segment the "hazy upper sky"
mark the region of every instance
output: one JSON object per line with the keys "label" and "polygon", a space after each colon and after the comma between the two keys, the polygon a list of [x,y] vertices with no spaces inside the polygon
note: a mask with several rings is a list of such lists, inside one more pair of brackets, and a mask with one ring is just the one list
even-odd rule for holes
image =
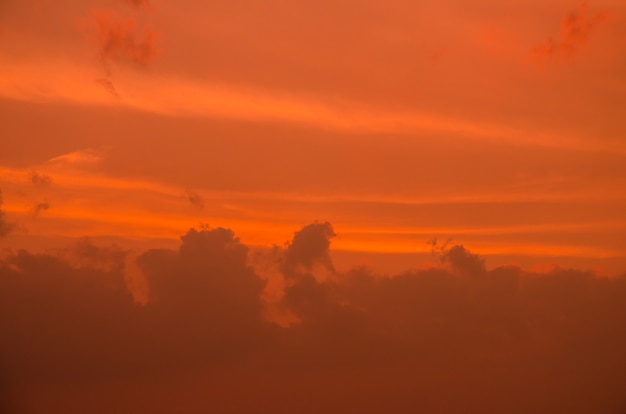
{"label": "hazy upper sky", "polygon": [[[7,298],[24,295],[24,304],[6,304],[7,324],[16,337],[0,356],[0,376],[16,412],[85,411],[92,391],[110,388],[127,412],[146,410],[133,405],[175,382],[177,399],[196,401],[182,411],[204,412],[212,406],[196,395],[209,384],[230,397],[239,374],[231,367],[255,365],[243,375],[247,387],[272,370],[262,364],[264,353],[290,369],[268,381],[291,396],[282,408],[269,396],[264,410],[302,410],[298,403],[312,385],[358,381],[336,405],[350,412],[348,401],[363,390],[379,389],[378,403],[361,407],[392,407],[388,400],[397,398],[396,412],[457,412],[464,405],[441,397],[444,388],[479,412],[506,408],[524,398],[511,387],[535,374],[556,379],[568,377],[569,357],[580,360],[583,350],[567,352],[545,375],[535,357],[547,349],[557,352],[570,337],[549,338],[551,324],[576,316],[558,317],[559,289],[576,292],[572,303],[625,300],[626,244],[626,4],[623,0],[469,1],[240,0],[207,2],[192,0],[0,0],[0,274]],[[254,356],[223,356],[240,362],[221,366],[225,379],[178,372],[188,386],[168,378],[170,368],[157,369],[159,379],[144,380],[157,360],[172,358],[176,344],[158,349],[124,373],[138,350],[110,352],[117,374],[96,370],[99,379],[74,395],[55,379],[56,363],[89,364],[100,352],[90,344],[74,361],[72,354],[80,343],[62,344],[78,327],[60,331],[40,358],[46,374],[32,381],[28,343],[46,340],[31,331],[46,325],[40,295],[50,288],[50,303],[62,302],[74,279],[100,277],[102,273],[118,281],[125,296],[108,297],[109,284],[99,281],[65,313],[79,312],[92,295],[95,302],[79,325],[95,315],[105,342],[144,346],[160,335],[177,337],[174,320],[186,319],[182,343],[195,343],[190,361],[202,354],[200,343],[214,337],[222,324],[210,319],[208,336],[199,341],[191,332],[205,321],[184,304],[196,283],[235,299],[211,309],[245,309],[246,316],[224,324],[246,323],[234,344],[251,334]],[[400,399],[413,374],[372,355],[377,344],[415,368],[425,361],[405,355],[411,345],[426,350],[445,348],[437,357],[447,361],[454,352],[445,346],[453,335],[479,342],[486,331],[494,330],[498,351],[517,374],[504,381],[501,400],[483,399],[438,375],[435,361],[425,369],[435,382],[419,381],[433,398]],[[204,285],[194,279],[204,277],[181,246],[203,249],[203,236],[242,246],[234,273],[250,272],[244,285]],[[421,297],[436,289],[430,323],[391,309],[403,293],[401,274]],[[353,360],[329,345],[343,324],[359,331],[368,348]],[[625,338],[586,330],[589,320],[577,321],[590,344],[595,336],[611,349],[601,363],[625,363],[615,344]],[[470,380],[470,371],[483,363],[483,349],[473,341],[456,381]],[[581,409],[605,401],[607,411],[626,407],[606,383]],[[314,348],[320,356],[343,361],[324,371],[306,371]],[[574,382],[545,406],[564,413],[562,403],[586,386]],[[549,274],[559,279],[542,294],[519,288],[527,278],[549,284]],[[332,319],[345,306],[365,314],[367,323]],[[507,371],[490,360],[482,381],[496,384]],[[112,334],[104,311],[133,320]],[[250,412],[252,405],[230,401],[216,411]],[[471,330],[445,308],[469,309]],[[123,391],[135,375],[144,378],[137,397]],[[615,325],[610,304],[591,319]],[[604,286],[596,296],[566,275]],[[167,290],[174,304],[160,306],[151,292]],[[537,388],[526,408],[535,411],[546,398]],[[486,295],[487,310],[457,292]],[[433,271],[446,280],[441,290],[424,281]],[[496,323],[484,315],[511,311],[515,316]],[[308,240],[307,228],[319,230],[323,248]],[[190,283],[168,282],[180,266]],[[214,252],[218,273],[228,279],[222,255]],[[456,250],[480,264],[450,260]],[[67,374],[69,384],[85,375],[78,367]],[[72,409],[62,405],[59,395],[78,400]],[[521,304],[514,312],[506,307],[508,294]],[[292,247],[301,243],[302,257],[289,259]],[[433,340],[417,346],[420,328]],[[552,312],[547,323],[530,310]],[[488,282],[476,282],[469,274],[489,275]],[[384,383],[385,375],[396,378],[400,388]],[[302,389],[292,384],[291,374],[303,380]],[[516,288],[496,280],[502,272]],[[13,278],[32,274],[31,285]],[[107,388],[93,385],[114,376]],[[252,399],[268,391],[255,390]]]}

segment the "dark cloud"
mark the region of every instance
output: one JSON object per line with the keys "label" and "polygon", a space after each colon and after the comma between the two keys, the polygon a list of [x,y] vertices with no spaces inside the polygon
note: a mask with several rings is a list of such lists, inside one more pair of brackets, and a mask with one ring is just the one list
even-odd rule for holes
{"label": "dark cloud", "polygon": [[94,269],[102,271],[110,271],[115,270],[118,272],[124,271],[126,257],[128,252],[115,245],[108,246],[104,247],[95,245],[89,238],[84,238],[79,240],[69,248],[63,250],[58,256],[75,268],[85,268]]}
{"label": "dark cloud", "polygon": [[587,42],[598,25],[606,20],[606,14],[597,12],[593,13],[589,12],[587,2],[582,2],[562,20],[559,35],[555,38],[549,38],[547,43],[536,47],[533,51],[537,57],[552,57],[562,55],[570,55],[574,53]]}
{"label": "dark cloud", "polygon": [[332,262],[329,254],[330,240],[335,234],[331,224],[327,222],[321,223],[316,223],[305,226],[294,234],[293,240],[287,247],[285,257],[285,275],[292,275],[302,270],[311,271],[315,265],[320,265],[330,270],[333,270]]}
{"label": "dark cloud", "polygon": [[36,203],[33,207],[32,212],[34,216],[38,216],[41,212],[50,209],[50,204],[46,202],[39,202],[41,203]]}
{"label": "dark cloud", "polygon": [[247,264],[247,247],[239,242],[231,230],[220,228],[202,231],[190,230],[182,239],[182,243],[179,251],[155,250],[149,251],[138,257],[138,263],[146,275],[150,288],[149,302],[158,307],[170,307],[174,310],[189,312],[189,317],[198,317],[205,324],[216,323],[226,329],[237,329],[235,322],[243,324],[254,324],[260,322],[261,308],[260,296],[264,283]]}
{"label": "dark cloud", "polygon": [[51,185],[52,181],[52,178],[48,175],[41,173],[36,172],[38,171],[32,171],[31,174],[31,183],[34,185],[47,186]]}
{"label": "dark cloud", "polygon": [[458,244],[445,249],[443,265],[385,277],[363,267],[344,273],[334,271],[331,278],[317,279],[314,269],[334,269],[328,253],[334,230],[329,223],[314,223],[296,232],[291,244],[268,251],[285,280],[280,306],[297,315],[299,323],[283,328],[265,319],[263,293],[266,284],[248,263],[248,249],[226,228],[191,230],[183,236],[179,250],[149,250],[135,259],[149,286],[149,299],[143,306],[135,302],[127,287],[125,273],[130,254],[114,246],[102,247],[85,240],[56,254],[12,253],[0,261],[0,367],[4,394],[18,413],[83,412],[97,405],[105,412],[365,412],[413,412],[472,413],[515,412],[619,413],[625,410],[626,350],[626,277],[602,278],[589,271],[555,267],[545,273],[528,272],[513,266],[487,270],[483,259]]}
{"label": "dark cloud", "polygon": [[199,194],[192,191],[189,191],[184,195],[191,204],[199,209],[203,209],[205,205],[205,201],[203,197]]}
{"label": "dark cloud", "polygon": [[111,62],[130,64],[137,67],[146,67],[153,61],[157,54],[156,35],[153,30],[140,26],[134,17],[127,17],[111,11],[98,10],[94,12],[91,24],[93,30],[92,39],[98,49],[98,53],[107,69]]}
{"label": "dark cloud", "polygon": [[94,81],[101,86],[111,95],[116,98],[120,97],[115,86],[111,80],[104,78],[99,78]]}
{"label": "dark cloud", "polygon": [[479,256],[471,253],[461,245],[456,245],[445,251],[441,257],[442,261],[445,262],[450,263],[453,269],[471,276],[479,276],[485,273],[486,270],[484,260]]}

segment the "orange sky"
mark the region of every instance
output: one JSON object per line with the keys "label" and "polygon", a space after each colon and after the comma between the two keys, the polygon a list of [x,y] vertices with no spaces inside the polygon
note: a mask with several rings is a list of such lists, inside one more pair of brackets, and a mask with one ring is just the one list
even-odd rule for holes
{"label": "orange sky", "polygon": [[[294,233],[313,222],[333,224],[330,271],[348,272],[364,264],[383,275],[447,265],[433,251],[432,241],[463,246],[486,260],[487,269],[514,264],[531,273],[573,268],[613,277],[626,273],[626,4],[623,0],[573,1],[481,0],[444,2],[323,0],[309,1],[75,0],[6,0],[0,3],[0,258],[9,261],[19,249],[52,254],[87,239],[101,247],[113,243],[131,254],[125,265],[151,248],[177,249],[189,229],[229,228],[251,250],[294,245]],[[263,291],[278,319],[306,320],[306,312],[297,306],[279,308],[290,274],[247,257],[271,288]]]}
{"label": "orange sky", "polygon": [[[0,15],[0,102],[4,130],[0,155],[0,182],[7,219],[17,224],[12,237],[2,240],[4,247],[35,246],[39,236],[102,236],[134,239],[173,238],[199,223],[232,227],[248,244],[283,244],[297,228],[314,220],[331,221],[339,233],[336,250],[422,254],[427,240],[452,238],[486,255],[498,254],[497,263],[542,263],[559,260],[591,267],[604,266],[613,274],[626,268],[624,231],[626,192],[626,129],[622,120],[626,109],[625,8],[620,1],[577,3],[560,1],[498,5],[491,2],[426,4],[398,1],[383,4],[256,2],[202,5],[196,2],[66,1],[61,4],[45,1],[7,1]],[[33,173],[49,177],[49,183],[32,183]]]}

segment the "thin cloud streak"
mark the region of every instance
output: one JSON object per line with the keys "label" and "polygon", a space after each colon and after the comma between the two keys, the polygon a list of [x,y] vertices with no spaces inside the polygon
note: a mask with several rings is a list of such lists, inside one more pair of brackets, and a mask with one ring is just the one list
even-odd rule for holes
{"label": "thin cloud streak", "polygon": [[[294,96],[269,93],[265,91],[240,89],[223,85],[184,81],[179,79],[153,76],[139,76],[121,71],[117,73],[115,86],[119,99],[93,82],[93,77],[87,69],[69,66],[56,66],[44,68],[40,65],[0,63],[0,68],[6,72],[6,76],[0,80],[0,96],[12,99],[31,101],[52,101],[92,105],[118,106],[170,116],[222,118],[227,119],[304,124],[319,128],[352,133],[407,133],[428,132],[452,134],[459,140],[484,140],[542,147],[562,148],[573,150],[600,152],[608,151],[626,154],[626,148],[622,144],[595,141],[591,142],[575,135],[536,130],[524,130],[503,125],[467,120],[414,110],[393,112],[348,101],[332,103]],[[42,70],[46,70],[47,77],[40,76]]]}
{"label": "thin cloud streak", "polygon": [[[590,259],[624,258],[624,252],[620,249],[609,249],[602,247],[592,247],[569,244],[530,243],[526,244],[507,241],[500,243],[496,241],[491,243],[471,241],[467,236],[463,240],[470,240],[474,251],[486,256],[521,256],[538,259],[545,257],[572,257]],[[412,241],[383,240],[375,241],[365,241],[358,239],[349,240],[346,236],[334,242],[333,251],[381,254],[427,254],[424,239]],[[438,233],[429,234],[450,234],[443,229]]]}
{"label": "thin cloud streak", "polygon": [[[527,192],[474,192],[463,195],[459,193],[423,196],[403,195],[399,196],[380,194],[334,194],[330,195],[316,194],[301,194],[289,192],[247,191],[225,191],[199,190],[192,193],[206,202],[213,200],[229,200],[229,202],[246,201],[271,201],[292,202],[306,204],[324,204],[355,203],[412,205],[504,203],[527,202],[557,202],[594,200],[601,201],[626,201],[626,195],[613,188],[599,188],[561,193],[547,189],[545,192],[539,192],[535,189]],[[140,190],[177,199],[180,195],[180,189],[176,187],[154,181],[114,178],[82,170],[72,170],[49,168],[44,164],[39,169],[54,178],[59,187],[92,188],[127,191]],[[63,161],[72,164],[91,164],[100,162],[101,157],[90,151],[85,153],[80,151],[53,158],[51,161]],[[0,167],[0,172],[4,178],[2,182],[17,184],[23,182],[25,175],[31,170]]]}
{"label": "thin cloud streak", "polygon": [[[477,236],[501,236],[491,241],[474,240],[472,244],[477,252],[487,255],[522,255],[534,257],[552,256],[597,258],[624,257],[623,251],[619,249],[568,244],[535,242],[523,244],[515,241],[515,237],[525,234],[537,234],[558,232],[565,235],[581,231],[596,231],[626,229],[626,222],[605,222],[594,223],[568,223],[553,225],[532,225],[524,226],[459,228],[453,227],[423,227],[411,229],[375,228],[342,228],[332,250],[377,253],[425,253],[424,241],[434,236],[454,235],[465,240],[473,240]],[[293,224],[289,220],[268,222],[250,219],[226,219],[222,217],[206,215],[193,217],[183,211],[160,214],[143,210],[138,206],[133,210],[126,204],[124,211],[113,208],[98,208],[98,206],[58,205],[46,214],[47,226],[31,230],[32,234],[53,234],[66,237],[81,237],[85,235],[96,237],[112,236],[132,239],[143,238],[176,238],[180,229],[196,225],[200,222],[211,223],[220,223],[239,228],[244,240],[251,244],[269,246],[280,242],[280,238],[293,230]],[[25,204],[5,204],[4,210],[16,217],[32,214],[32,206]]]}
{"label": "thin cloud streak", "polygon": [[558,37],[549,39],[547,43],[536,47],[533,51],[536,56],[540,58],[553,58],[563,56],[571,56],[587,43],[597,26],[607,21],[607,14],[602,12],[590,12],[587,2],[581,2],[577,8],[565,16],[562,21]]}
{"label": "thin cloud streak", "polygon": [[[341,226],[341,234],[335,245],[337,251],[352,251],[397,253],[423,251],[423,241],[438,236],[471,241],[482,254],[515,254],[517,248],[526,255],[539,256],[557,255],[591,257],[621,257],[620,251],[610,248],[608,241],[589,246],[579,237],[582,232],[617,239],[614,233],[626,227],[623,217],[615,214],[600,219],[595,214],[563,216],[558,213],[558,205],[568,209],[574,202],[584,206],[590,199],[596,203],[625,201],[618,190],[580,189],[571,194],[542,193],[509,195],[486,193],[466,197],[444,195],[427,197],[354,195],[350,196],[314,195],[275,192],[215,191],[200,190],[183,192],[180,188],[153,181],[115,178],[82,169],[92,165],[83,163],[83,155],[98,153],[94,151],[79,151],[53,158],[59,160],[36,166],[38,183],[42,176],[55,185],[46,189],[46,197],[55,206],[28,230],[32,233],[43,235],[47,233],[78,238],[83,235],[124,237],[130,239],[175,238],[181,229],[204,223],[220,223],[240,229],[242,236],[250,244],[267,246],[278,242],[306,217],[327,217]],[[13,194],[3,208],[14,217],[27,221],[33,210],[32,205],[40,200],[37,195],[31,197],[17,196],[23,186],[33,182],[33,169],[0,168],[0,185]],[[490,220],[481,213],[485,208],[503,214],[519,214],[530,201],[537,205],[559,203],[540,216],[510,220]],[[371,223],[367,226],[352,219],[351,211],[357,211]],[[459,214],[467,219],[474,217],[471,227],[453,217]],[[82,196],[78,201],[67,198],[78,191]],[[548,241],[539,239],[541,234],[555,236]],[[499,250],[494,248],[495,237],[500,240]],[[275,211],[287,211],[278,218]],[[396,218],[380,218],[381,213],[385,217],[391,214]],[[577,236],[567,243],[568,235]],[[189,210],[190,203],[198,208]],[[501,240],[507,240],[505,250]]]}
{"label": "thin cloud streak", "polygon": [[368,234],[393,235],[420,235],[443,234],[455,234],[476,235],[480,234],[493,235],[503,235],[512,234],[533,233],[545,231],[558,231],[562,232],[586,230],[595,230],[626,229],[626,221],[599,221],[595,222],[559,223],[551,223],[531,225],[504,226],[490,227],[427,227],[405,228],[388,228],[384,229],[368,228],[345,228],[341,234],[359,234],[363,233]]}

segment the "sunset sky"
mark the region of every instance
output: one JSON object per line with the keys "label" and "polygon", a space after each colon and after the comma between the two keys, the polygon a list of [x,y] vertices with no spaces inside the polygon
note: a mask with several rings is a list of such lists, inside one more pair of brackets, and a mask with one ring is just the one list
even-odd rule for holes
{"label": "sunset sky", "polygon": [[[0,265],[1,325],[12,339],[0,349],[0,403],[17,413],[62,412],[305,412],[351,412],[352,402],[364,393],[372,398],[353,412],[508,412],[517,403],[523,412],[623,412],[626,407],[626,338],[624,334],[626,293],[626,3],[622,0],[575,1],[241,0],[0,0]],[[180,359],[176,341],[145,353],[157,337],[176,337],[191,350]],[[477,391],[482,383],[500,390],[499,399]],[[309,389],[328,397],[303,406]],[[446,378],[438,363],[456,368],[457,379]],[[423,359],[409,355],[411,347],[435,356]],[[413,310],[409,293],[427,303]],[[542,391],[554,381],[563,385],[549,395]],[[488,368],[476,379],[470,373],[483,364]],[[155,392],[176,396],[156,403]],[[210,388],[217,397],[209,402],[201,397]],[[236,383],[247,390],[245,399],[236,395]],[[77,314],[83,317],[67,325],[64,317]],[[125,320],[118,329],[109,328],[116,317]],[[409,398],[413,384],[424,391]],[[379,359],[377,347],[392,357]],[[272,389],[284,388],[283,401]]]}

